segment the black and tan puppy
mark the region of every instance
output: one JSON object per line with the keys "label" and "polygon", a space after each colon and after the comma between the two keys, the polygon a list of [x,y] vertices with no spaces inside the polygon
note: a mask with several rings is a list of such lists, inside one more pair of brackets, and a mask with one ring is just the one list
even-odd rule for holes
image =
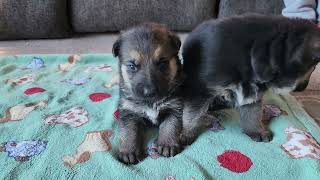
{"label": "black and tan puppy", "polygon": [[159,153],[167,157],[173,156],[181,151],[179,140],[179,136],[182,128],[182,111],[183,105],[180,96],[180,87],[182,83],[182,73],[181,64],[178,55],[181,43],[178,37],[163,25],[152,23],[147,23],[132,28],[122,33],[119,38],[114,44],[113,49],[114,56],[119,57],[120,79],[120,99],[119,103],[120,115],[119,123],[120,131],[119,160],[128,164],[133,164],[142,160],[145,154],[143,144],[143,134],[146,129],[146,123],[150,122],[155,125],[159,125],[159,135],[156,141]]}
{"label": "black and tan puppy", "polygon": [[197,136],[200,128],[206,124],[209,117],[205,114],[209,108],[213,110],[228,107],[237,107],[240,112],[240,125],[246,134],[256,141],[263,141],[267,142],[272,140],[272,134],[270,130],[261,123],[262,113],[262,97],[267,90],[272,90],[277,93],[287,93],[293,90],[301,91],[305,89],[308,84],[310,76],[320,59],[320,30],[312,23],[306,20],[298,19],[289,19],[284,17],[256,15],[251,14],[237,17],[233,17],[219,20],[213,20],[205,22],[197,27],[188,37],[183,47],[184,69],[187,77],[186,82],[189,90],[185,107],[183,118],[183,124],[182,141],[187,144],[191,144]]}

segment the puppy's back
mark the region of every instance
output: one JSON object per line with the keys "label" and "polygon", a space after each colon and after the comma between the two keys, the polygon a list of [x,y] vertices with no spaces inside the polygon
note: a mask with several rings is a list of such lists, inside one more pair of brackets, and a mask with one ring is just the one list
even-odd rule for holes
{"label": "puppy's back", "polygon": [[[296,45],[302,42],[307,32],[315,30],[314,26],[310,21],[299,19],[290,19],[279,16],[268,16],[253,14],[235,17],[225,18],[218,20],[210,20],[201,24],[189,35],[184,44],[183,49],[184,69],[194,84],[195,79],[199,80],[204,79],[215,83],[215,85],[224,85],[232,82],[235,83],[242,81],[250,80],[251,76],[250,61],[252,48],[254,43],[271,41],[275,40],[279,41],[278,46],[284,48],[282,53],[287,53]],[[287,56],[283,54],[282,56]]]}

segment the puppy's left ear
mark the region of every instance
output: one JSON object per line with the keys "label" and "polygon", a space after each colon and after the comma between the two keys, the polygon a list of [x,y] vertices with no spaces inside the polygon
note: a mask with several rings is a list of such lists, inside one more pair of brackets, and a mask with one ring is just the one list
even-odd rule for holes
{"label": "puppy's left ear", "polygon": [[171,42],[176,49],[177,53],[179,52],[181,46],[181,42],[179,37],[175,34],[174,33],[170,33]]}
{"label": "puppy's left ear", "polygon": [[114,43],[113,45],[112,52],[114,56],[114,57],[118,57],[120,52],[121,40],[120,36]]}

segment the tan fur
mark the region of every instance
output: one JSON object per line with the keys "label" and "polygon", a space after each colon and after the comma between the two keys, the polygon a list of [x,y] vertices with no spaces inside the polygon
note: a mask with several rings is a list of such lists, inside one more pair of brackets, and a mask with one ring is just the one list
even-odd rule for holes
{"label": "tan fur", "polygon": [[131,86],[129,77],[127,73],[126,66],[125,65],[121,65],[121,71],[124,83],[130,90],[131,88]]}
{"label": "tan fur", "polygon": [[175,77],[177,73],[178,69],[177,64],[174,58],[172,59],[171,59],[169,63],[170,63],[170,81],[172,81]]}
{"label": "tan fur", "polygon": [[142,54],[135,50],[131,50],[129,53],[130,57],[135,60],[135,63],[138,64],[139,64],[140,60],[141,62],[143,58]]}
{"label": "tan fur", "polygon": [[159,59],[162,52],[162,48],[163,47],[159,46],[155,49],[153,56],[154,56],[154,59]]}

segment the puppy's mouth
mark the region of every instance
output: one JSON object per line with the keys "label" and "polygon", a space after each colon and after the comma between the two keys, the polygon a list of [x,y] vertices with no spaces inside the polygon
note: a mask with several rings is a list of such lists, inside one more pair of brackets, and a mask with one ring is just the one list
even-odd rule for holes
{"label": "puppy's mouth", "polygon": [[141,89],[141,90],[135,93],[133,94],[135,94],[135,98],[138,100],[151,103],[154,102],[158,101],[158,100],[163,98],[169,94],[167,93],[160,93],[157,91],[150,91]]}
{"label": "puppy's mouth", "polygon": [[160,97],[156,96],[151,97],[141,96],[139,95],[138,97],[137,95],[133,98],[137,101],[147,103],[153,103],[159,100],[160,99],[162,99]]}
{"label": "puppy's mouth", "polygon": [[142,98],[151,100],[154,99],[158,99],[162,97],[163,96],[165,95],[155,92],[154,93],[148,94],[143,94],[137,95]]}

